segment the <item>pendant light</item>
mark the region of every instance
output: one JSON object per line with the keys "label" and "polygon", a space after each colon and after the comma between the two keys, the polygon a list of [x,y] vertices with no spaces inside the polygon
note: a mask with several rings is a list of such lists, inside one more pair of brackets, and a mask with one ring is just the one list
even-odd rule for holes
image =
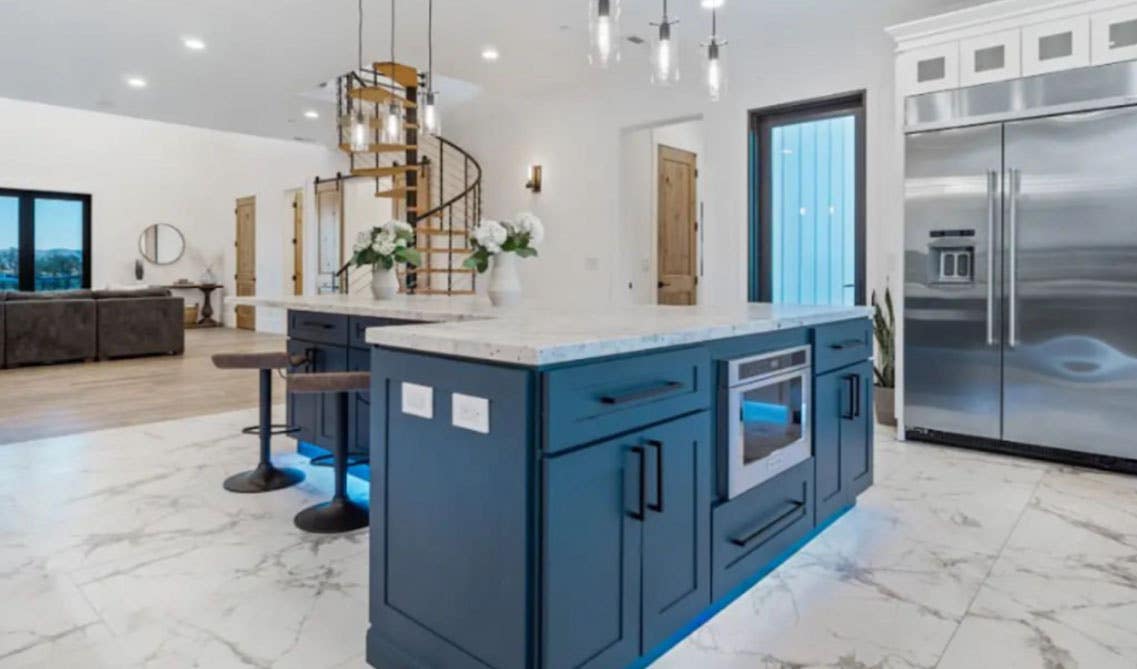
{"label": "pendant light", "polygon": [[423,114],[423,127],[426,132],[434,136],[439,136],[441,132],[441,121],[436,104],[435,93],[433,85],[433,0],[428,0],[428,60],[427,89]]}
{"label": "pendant light", "polygon": [[661,22],[657,24],[653,23],[650,25],[658,27],[658,33],[653,39],[651,82],[658,86],[669,86],[679,81],[678,54],[678,47],[673,38],[672,27],[679,22],[670,18],[668,14],[668,0],[663,0],[663,13]]}
{"label": "pendant light", "polygon": [[727,43],[718,41],[717,28],[717,10],[712,5],[712,31],[709,43],[703,45],[707,48],[706,81],[711,102],[718,102],[725,91],[727,83],[725,69],[721,57],[721,50]]}
{"label": "pendant light", "polygon": [[[361,102],[348,97],[348,117],[345,121],[348,128],[348,141],[350,150],[354,152],[366,151],[369,147],[369,130],[367,120],[364,114]],[[359,70],[363,70],[363,50],[362,46],[363,34],[363,0],[358,1],[358,64]]]}
{"label": "pendant light", "polygon": [[589,0],[589,14],[588,21],[590,42],[589,57],[590,64],[602,68],[606,68],[612,63],[620,62],[620,29],[619,22],[621,11],[621,0]]}
{"label": "pendant light", "polygon": [[[382,142],[389,144],[399,144],[405,141],[404,128],[403,106],[397,101],[393,99],[388,104],[383,123]],[[391,0],[391,57],[392,69],[395,65],[396,9],[396,0]]]}

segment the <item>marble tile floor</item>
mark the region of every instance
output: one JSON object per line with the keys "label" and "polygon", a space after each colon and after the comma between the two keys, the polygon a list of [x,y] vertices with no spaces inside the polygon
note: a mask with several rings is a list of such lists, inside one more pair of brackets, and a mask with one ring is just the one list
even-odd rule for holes
{"label": "marble tile floor", "polygon": [[[219,487],[225,476],[252,464],[256,444],[238,428],[255,421],[254,409],[0,446],[0,667],[365,667],[367,532],[331,537],[306,536],[290,524],[294,512],[328,495],[331,470],[310,468],[281,446],[277,460],[307,469],[310,478],[300,487],[266,495],[235,496]],[[1137,666],[1137,478],[894,440],[882,429],[877,440],[877,483],[848,514],[653,665],[659,669],[927,667],[1090,669]],[[353,480],[353,496],[366,497],[366,486]]]}

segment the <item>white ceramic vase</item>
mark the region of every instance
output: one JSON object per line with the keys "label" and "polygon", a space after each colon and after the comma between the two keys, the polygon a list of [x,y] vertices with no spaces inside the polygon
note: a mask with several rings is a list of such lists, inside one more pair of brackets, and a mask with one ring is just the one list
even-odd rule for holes
{"label": "white ceramic vase", "polygon": [[375,300],[385,300],[393,298],[399,291],[399,286],[397,273],[394,264],[390,269],[385,269],[380,265],[373,265],[371,285],[371,291]]}
{"label": "white ceramic vase", "polygon": [[495,306],[504,307],[515,305],[521,301],[522,291],[517,265],[518,257],[514,252],[503,252],[494,256],[490,273],[488,292],[491,301]]}

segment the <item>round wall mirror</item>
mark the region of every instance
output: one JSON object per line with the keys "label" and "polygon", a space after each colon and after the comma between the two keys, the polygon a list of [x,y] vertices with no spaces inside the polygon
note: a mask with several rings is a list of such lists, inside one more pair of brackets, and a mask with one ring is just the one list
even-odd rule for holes
{"label": "round wall mirror", "polygon": [[139,251],[146,260],[157,265],[169,265],[180,259],[185,252],[185,240],[181,231],[175,226],[164,223],[152,224],[144,230],[139,239]]}

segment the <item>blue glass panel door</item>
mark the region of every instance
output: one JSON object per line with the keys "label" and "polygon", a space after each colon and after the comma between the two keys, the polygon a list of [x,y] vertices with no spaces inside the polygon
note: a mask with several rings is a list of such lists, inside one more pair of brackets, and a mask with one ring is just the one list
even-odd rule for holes
{"label": "blue glass panel door", "polygon": [[775,303],[853,305],[856,299],[857,147],[857,124],[855,114],[776,126],[771,131],[769,160],[771,181],[770,235],[771,298]]}
{"label": "blue glass panel door", "polygon": [[75,200],[36,198],[34,202],[34,250],[34,285],[36,291],[77,289],[83,287],[84,249],[84,202]]}
{"label": "blue glass panel door", "polygon": [[0,196],[0,291],[13,291],[18,289],[19,285],[19,197]]}

